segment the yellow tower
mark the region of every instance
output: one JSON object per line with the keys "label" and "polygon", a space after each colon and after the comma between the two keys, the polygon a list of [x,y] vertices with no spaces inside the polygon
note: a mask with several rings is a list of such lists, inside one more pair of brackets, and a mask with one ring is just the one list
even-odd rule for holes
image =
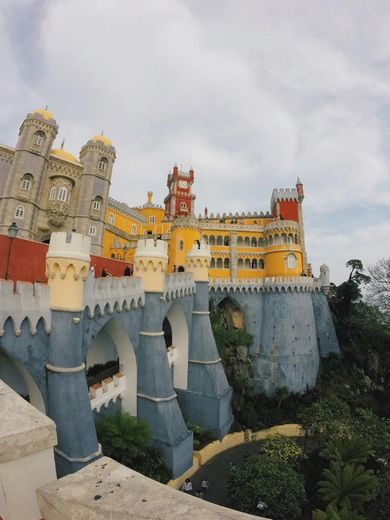
{"label": "yellow tower", "polygon": [[136,252],[134,256],[134,275],[142,278],[143,280],[145,292],[164,292],[165,275],[167,268],[168,259],[167,250],[167,244],[164,240],[148,239],[142,239],[138,241]]}
{"label": "yellow tower", "polygon": [[195,243],[199,243],[200,239],[200,228],[197,219],[193,217],[179,217],[174,220],[171,230],[171,235],[169,257],[169,263],[168,270],[171,272],[175,270],[181,271],[185,269],[187,255],[191,250],[194,244]]}

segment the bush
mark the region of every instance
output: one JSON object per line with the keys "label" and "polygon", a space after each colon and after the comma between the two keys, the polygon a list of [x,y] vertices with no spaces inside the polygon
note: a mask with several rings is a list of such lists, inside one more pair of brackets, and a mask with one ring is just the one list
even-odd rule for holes
{"label": "bush", "polygon": [[204,430],[201,426],[187,421],[186,425],[189,430],[193,432],[193,450],[199,450],[201,449],[211,442],[215,440],[215,434],[210,430]]}
{"label": "bush", "polygon": [[266,438],[260,449],[260,454],[274,458],[278,460],[283,461],[296,468],[298,467],[303,457],[303,450],[295,440],[280,434],[276,434]]}
{"label": "bush", "polygon": [[268,456],[257,455],[248,457],[240,468],[231,469],[228,482],[231,504],[234,508],[247,513],[255,513],[258,499],[268,504],[264,514],[274,520],[296,520],[301,518],[302,509],[306,499],[302,476],[292,469],[287,463]]}
{"label": "bush", "polygon": [[152,448],[147,448],[139,453],[138,456],[133,459],[131,465],[132,469],[146,476],[164,484],[168,482],[172,477],[171,471],[166,467],[163,452],[160,450]]}

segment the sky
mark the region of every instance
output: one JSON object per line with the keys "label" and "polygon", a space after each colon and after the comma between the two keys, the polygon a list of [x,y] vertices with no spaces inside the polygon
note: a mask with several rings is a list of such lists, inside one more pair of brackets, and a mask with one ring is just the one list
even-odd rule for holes
{"label": "sky", "polygon": [[305,186],[303,209],[307,252],[316,276],[323,261],[330,266],[331,278],[336,284],[347,278],[346,260],[359,257],[366,266],[390,255],[390,1],[382,0],[142,0],[0,0],[0,93],[3,101],[0,116],[0,143],[15,146],[19,127],[27,113],[47,105],[59,125],[55,148],[65,139],[65,148],[76,156],[89,138],[102,132],[112,140],[116,153],[110,196],[135,207],[145,202],[148,189],[154,192],[154,203],[161,203],[167,193],[166,176],[176,162],[186,171],[192,166],[195,172],[196,215],[208,207],[209,213],[268,211],[273,187],[294,187],[298,175]]}

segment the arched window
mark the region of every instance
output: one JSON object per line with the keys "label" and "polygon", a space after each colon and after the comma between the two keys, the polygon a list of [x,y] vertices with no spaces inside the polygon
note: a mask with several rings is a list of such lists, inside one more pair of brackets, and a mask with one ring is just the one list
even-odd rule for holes
{"label": "arched window", "polygon": [[238,269],[242,269],[244,265],[243,260],[241,257],[239,260],[238,258],[237,267]]}
{"label": "arched window", "polygon": [[251,264],[250,259],[245,259],[244,266],[245,269],[249,269],[251,268]]}
{"label": "arched window", "polygon": [[181,202],[180,205],[180,209],[186,210],[187,208],[187,206],[185,202]]}
{"label": "arched window", "polygon": [[224,244],[224,246],[229,246],[229,236],[224,236],[223,242]]}
{"label": "arched window", "polygon": [[282,243],[280,241],[280,236],[277,234],[275,234],[273,238],[274,240],[274,244],[278,244]]}
{"label": "arched window", "polygon": [[63,186],[59,188],[57,196],[57,199],[63,202],[66,202],[68,198],[68,189],[65,187]]}
{"label": "arched window", "polygon": [[243,240],[242,236],[238,236],[237,241],[237,245],[238,247],[242,247],[243,244]]}
{"label": "arched window", "polygon": [[216,262],[215,263],[215,258],[211,258],[210,264],[210,268],[215,268]]}
{"label": "arched window", "polygon": [[251,242],[251,246],[253,247],[257,247],[257,241],[255,237],[252,237]]}
{"label": "arched window", "polygon": [[40,131],[38,131],[34,134],[33,139],[33,144],[37,146],[41,146],[43,143],[45,139],[45,136],[44,132]]}
{"label": "arched window", "polygon": [[223,241],[222,236],[217,236],[216,245],[222,245]]}
{"label": "arched window", "polygon": [[24,175],[21,182],[21,189],[27,191],[28,191],[31,189],[33,181],[33,177],[32,175],[27,173],[27,174]]}
{"label": "arched window", "polygon": [[110,225],[114,225],[115,219],[114,215],[112,214],[110,214],[109,217],[109,223]]}
{"label": "arched window", "polygon": [[155,223],[155,216],[153,215],[149,217],[149,223]]}
{"label": "arched window", "polygon": [[296,269],[297,265],[297,259],[295,255],[291,253],[288,255],[287,256],[287,268],[290,269]]}
{"label": "arched window", "polygon": [[290,233],[288,236],[288,243],[293,243],[293,235]]}
{"label": "arched window", "polygon": [[216,267],[218,268],[222,268],[222,258],[218,258],[216,262]]}
{"label": "arched window", "polygon": [[136,235],[137,233],[137,228],[136,224],[133,224],[131,227],[131,233],[132,235]]}
{"label": "arched window", "polygon": [[260,237],[258,241],[258,245],[259,247],[263,247],[264,245],[264,241],[263,237]]}
{"label": "arched window", "polygon": [[282,234],[282,240],[284,244],[287,243],[288,243],[288,239],[286,234]]}
{"label": "arched window", "polygon": [[211,245],[214,246],[215,244],[215,236],[211,235],[210,235],[209,239],[209,243],[210,247]]}
{"label": "arched window", "polygon": [[224,261],[223,265],[224,269],[229,269],[230,265],[229,258],[225,258]]}
{"label": "arched window", "polygon": [[52,186],[49,193],[49,200],[54,200],[56,197],[56,193],[57,191],[55,186]]}
{"label": "arched window", "polygon": [[93,210],[98,211],[100,211],[102,204],[102,198],[100,196],[96,196],[94,200],[93,201],[92,206]]}
{"label": "arched window", "polygon": [[16,207],[15,214],[15,218],[23,219],[24,215],[24,206],[22,205],[17,205]]}
{"label": "arched window", "polygon": [[204,243],[208,244],[209,242],[209,237],[207,235],[203,235],[202,238],[203,243]]}
{"label": "arched window", "polygon": [[244,246],[250,246],[250,239],[249,237],[245,237],[244,240]]}
{"label": "arched window", "polygon": [[99,171],[103,171],[107,169],[108,165],[108,159],[104,157],[101,157],[98,162],[98,167]]}
{"label": "arched window", "polygon": [[257,269],[257,260],[255,259],[253,259],[251,264],[251,268],[253,269]]}
{"label": "arched window", "polygon": [[258,263],[258,268],[260,269],[264,269],[264,260],[262,259],[260,259]]}
{"label": "arched window", "polygon": [[268,238],[268,245],[272,245],[273,243],[273,238],[271,234]]}
{"label": "arched window", "polygon": [[297,234],[295,234],[294,237],[294,242],[295,244],[299,244],[299,239]]}

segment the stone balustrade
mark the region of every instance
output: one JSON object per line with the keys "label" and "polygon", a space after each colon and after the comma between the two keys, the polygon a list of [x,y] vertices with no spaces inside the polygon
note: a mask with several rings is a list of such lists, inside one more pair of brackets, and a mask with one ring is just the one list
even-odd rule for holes
{"label": "stone balustrade", "polygon": [[219,278],[210,281],[209,290],[219,291],[246,292],[310,292],[321,291],[321,282],[319,279],[308,277],[267,277],[269,278],[253,279],[239,279],[241,280],[227,278],[223,279]]}
{"label": "stone balustrade", "polygon": [[94,384],[89,387],[89,393],[91,406],[92,410],[99,412],[102,406],[106,407],[111,401],[114,402],[120,397],[122,397],[126,387],[126,377],[120,371],[118,373],[101,381],[101,382]]}
{"label": "stone balustrade", "polygon": [[184,273],[175,273],[165,276],[164,295],[165,299],[169,300],[193,294],[195,293],[195,284],[192,273]]}

